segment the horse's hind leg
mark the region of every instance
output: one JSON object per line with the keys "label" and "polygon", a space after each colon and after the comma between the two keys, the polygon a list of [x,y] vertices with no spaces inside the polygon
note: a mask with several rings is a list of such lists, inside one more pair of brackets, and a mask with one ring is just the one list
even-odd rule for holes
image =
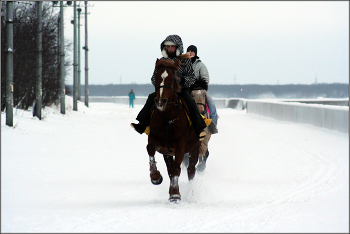
{"label": "horse's hind leg", "polygon": [[206,130],[207,134],[201,144],[199,152],[199,158],[197,168],[198,171],[204,171],[204,170],[206,167],[206,160],[208,149],[208,143],[210,139],[211,135],[209,132],[209,131]]}
{"label": "horse's hind leg", "polygon": [[189,154],[187,153],[185,153],[183,161],[182,161],[186,168],[188,167],[189,163]]}
{"label": "horse's hind leg", "polygon": [[158,185],[162,183],[163,179],[159,171],[157,170],[155,158],[154,159],[155,151],[153,146],[152,148],[150,144],[147,145],[147,150],[149,155],[150,173],[151,182],[155,185]]}

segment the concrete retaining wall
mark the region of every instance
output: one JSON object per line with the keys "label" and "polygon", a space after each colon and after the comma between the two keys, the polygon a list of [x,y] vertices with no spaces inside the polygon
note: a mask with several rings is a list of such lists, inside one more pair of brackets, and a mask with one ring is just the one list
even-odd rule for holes
{"label": "concrete retaining wall", "polygon": [[330,105],[345,106],[349,106],[349,100],[341,99],[324,99],[326,100],[320,99],[299,99],[293,100],[295,99],[291,99],[287,100],[282,100],[280,101],[290,102],[294,102],[310,104],[315,104]]}
{"label": "concrete retaining wall", "polygon": [[246,105],[247,113],[252,113],[274,118],[279,120],[310,124],[316,126],[339,131],[342,132],[349,133],[349,107],[345,106],[338,106],[322,105],[312,104],[294,103],[278,102],[258,101],[246,100]]}
{"label": "concrete retaining wall", "polygon": [[[349,114],[348,99],[336,100],[336,104],[345,106],[332,106],[326,104],[335,104],[335,99],[322,100],[322,103],[327,105],[315,104],[304,104],[307,102],[317,103],[318,100],[258,100],[234,98],[214,98],[217,109],[228,108],[232,108],[242,110],[247,110],[247,113],[252,113],[261,115],[284,121],[289,121],[299,123],[304,123],[339,131],[349,133]],[[126,96],[105,97],[99,96],[89,96],[89,102],[109,102],[128,105],[128,97]],[[139,105],[144,105],[148,97],[136,97],[134,104]],[[84,97],[81,97],[81,101],[84,102]]]}

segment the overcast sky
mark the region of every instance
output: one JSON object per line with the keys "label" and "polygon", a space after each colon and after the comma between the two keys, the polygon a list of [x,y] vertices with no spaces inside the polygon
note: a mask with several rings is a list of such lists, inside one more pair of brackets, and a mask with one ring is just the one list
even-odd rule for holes
{"label": "overcast sky", "polygon": [[[197,45],[198,55],[208,68],[210,77],[210,84],[306,84],[319,83],[349,83],[349,1],[242,1],[148,1],[89,1],[88,16],[89,84],[149,84],[154,68],[156,59],[161,57],[160,44],[169,34],[177,34],[182,38],[185,51],[190,44]],[[73,26],[70,22],[73,18],[73,7],[65,8],[65,38],[73,41]],[[85,84],[85,61],[84,50],[81,50],[81,84]],[[85,19],[81,17],[81,47],[85,46]],[[72,68],[66,80],[66,84],[73,84]],[[84,2],[77,2],[84,6]]]}

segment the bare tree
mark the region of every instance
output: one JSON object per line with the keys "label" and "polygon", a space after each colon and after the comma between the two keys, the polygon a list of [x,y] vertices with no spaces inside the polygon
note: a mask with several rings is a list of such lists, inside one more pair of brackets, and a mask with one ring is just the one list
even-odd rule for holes
{"label": "bare tree", "polygon": [[[35,4],[32,2],[15,2],[13,21],[13,28],[14,60],[13,59],[14,73],[13,81],[14,87],[14,106],[27,110],[35,101],[36,62],[36,47],[37,21]],[[58,103],[60,95],[60,72],[59,68],[60,64],[58,51],[59,27],[59,12],[51,6],[51,2],[43,2],[42,23],[43,21],[42,32],[42,56],[43,60],[42,75],[42,106],[44,107],[54,103]],[[1,49],[1,98],[2,112],[5,108],[6,66],[6,37],[2,36]],[[2,14],[1,21],[1,34],[6,36],[6,2],[1,1],[1,8]],[[67,73],[71,63],[70,59],[66,55],[65,60],[65,73]],[[72,43],[65,41],[65,52],[72,51]],[[66,94],[71,93],[66,87]]]}

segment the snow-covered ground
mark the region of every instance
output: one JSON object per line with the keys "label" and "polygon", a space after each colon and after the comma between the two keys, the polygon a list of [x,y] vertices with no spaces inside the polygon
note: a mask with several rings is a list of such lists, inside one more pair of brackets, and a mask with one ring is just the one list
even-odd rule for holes
{"label": "snow-covered ground", "polygon": [[233,109],[219,109],[219,134],[213,135],[209,144],[210,153],[205,171],[196,175],[193,181],[188,181],[186,171],[183,167],[179,182],[182,199],[179,204],[169,203],[168,198],[169,181],[162,155],[156,154],[157,165],[164,178],[163,184],[156,186],[151,184],[149,176],[149,166],[146,148],[147,136],[136,133],[129,125],[135,118],[141,106],[131,109],[126,105],[110,103],[90,103],[89,109],[79,102],[77,111],[72,111],[72,99],[66,96],[66,115],[62,115],[57,107],[45,108],[42,121],[33,116],[30,111],[14,110],[14,127],[5,126],[6,114],[1,113],[1,232],[233,232],[349,232],[349,134],[302,124],[279,121]]}

